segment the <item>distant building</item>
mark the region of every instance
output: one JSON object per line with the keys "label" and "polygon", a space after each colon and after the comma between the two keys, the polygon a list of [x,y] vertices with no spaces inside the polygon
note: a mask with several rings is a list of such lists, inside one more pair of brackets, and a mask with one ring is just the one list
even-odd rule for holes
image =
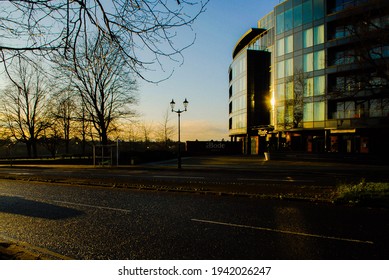
{"label": "distant building", "polygon": [[278,5],[267,15],[258,21],[258,28],[252,28],[239,39],[233,51],[233,60],[229,70],[229,133],[232,141],[243,141],[245,154],[257,154],[268,149],[283,150],[295,150],[312,152],[369,153],[381,154],[389,151],[389,0],[287,0]]}

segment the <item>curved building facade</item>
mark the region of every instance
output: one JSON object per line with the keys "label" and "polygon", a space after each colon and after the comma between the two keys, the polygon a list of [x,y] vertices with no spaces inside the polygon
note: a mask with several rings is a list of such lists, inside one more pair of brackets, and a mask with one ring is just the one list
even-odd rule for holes
{"label": "curved building facade", "polygon": [[266,16],[258,21],[258,27],[251,29],[240,38],[233,51],[233,61],[229,70],[230,101],[229,116],[230,137],[235,141],[244,141],[245,154],[255,154],[269,149],[284,150],[297,150],[311,152],[368,153],[388,152],[389,118],[389,2],[384,0],[287,0],[278,5]]}

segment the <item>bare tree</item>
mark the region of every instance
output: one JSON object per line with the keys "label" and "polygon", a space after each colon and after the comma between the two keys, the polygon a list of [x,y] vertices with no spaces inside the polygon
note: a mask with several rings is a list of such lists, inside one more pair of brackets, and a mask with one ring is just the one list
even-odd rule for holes
{"label": "bare tree", "polygon": [[168,147],[169,142],[174,134],[174,127],[170,125],[170,117],[169,119],[170,113],[169,115],[170,111],[168,108],[167,110],[163,116],[163,120],[158,126],[158,130],[156,134],[157,138],[157,140],[163,143],[165,149],[169,148]]}
{"label": "bare tree", "polygon": [[100,33],[105,41],[109,41],[122,56],[135,73],[142,76],[141,71],[156,65],[162,66],[165,59],[182,60],[182,51],[193,44],[195,36],[186,42],[175,40],[178,35],[194,31],[190,28],[195,19],[203,12],[209,0],[114,0],[110,1],[94,0],[61,0],[57,1],[43,0],[23,0],[19,1],[2,1],[0,13],[0,32],[2,36],[0,46],[3,62],[14,55],[16,51],[20,51],[42,55],[46,55],[54,51],[67,56],[69,51],[76,49],[87,41],[89,34]]}
{"label": "bare tree", "polygon": [[69,81],[74,89],[79,94],[83,111],[83,117],[92,124],[99,137],[102,144],[107,145],[109,133],[115,128],[115,123],[118,119],[132,116],[133,112],[131,106],[137,102],[134,93],[136,87],[136,83],[122,56],[109,41],[105,41],[105,38],[97,36],[95,40],[89,42],[82,47],[81,46],[73,52],[71,60],[65,60],[61,59],[57,60],[64,77]]}
{"label": "bare tree", "polygon": [[60,90],[52,97],[49,103],[50,112],[50,116],[54,123],[55,128],[52,129],[53,133],[55,131],[55,136],[59,138],[64,141],[65,147],[65,153],[69,155],[69,146],[72,134],[75,129],[74,124],[77,120],[76,116],[77,112],[77,95],[71,91],[70,85],[66,89]]}
{"label": "bare tree", "polygon": [[153,123],[149,123],[144,120],[140,125],[139,127],[142,137],[147,148],[151,140],[153,135],[154,127]]}
{"label": "bare tree", "polygon": [[46,103],[49,94],[47,85],[42,74],[42,70],[38,68],[34,68],[30,65],[26,63],[19,56],[12,69],[6,69],[9,78],[12,83],[4,90],[2,101],[3,114],[5,125],[11,136],[17,140],[26,144],[28,156],[37,157],[37,143],[43,132],[51,123],[47,116]]}

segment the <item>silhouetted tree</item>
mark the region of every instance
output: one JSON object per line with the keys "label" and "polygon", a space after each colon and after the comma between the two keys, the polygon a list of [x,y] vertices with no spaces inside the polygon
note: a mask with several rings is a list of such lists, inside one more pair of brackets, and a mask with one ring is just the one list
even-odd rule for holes
{"label": "silhouetted tree", "polygon": [[126,62],[133,72],[141,76],[144,69],[148,69],[154,65],[163,65],[165,59],[180,60],[182,56],[181,52],[194,42],[190,39],[186,42],[175,40],[178,35],[194,31],[190,28],[194,21],[205,9],[208,0],[199,1],[191,0],[114,0],[110,1],[94,0],[61,0],[57,1],[43,0],[22,0],[20,1],[2,1],[0,15],[0,33],[2,37],[0,44],[1,59],[5,62],[16,53],[23,54],[47,55],[53,52],[58,52],[66,56],[89,40],[89,36],[98,32],[104,41],[108,41],[116,50]]}
{"label": "silhouetted tree", "polygon": [[48,118],[47,103],[49,93],[50,92],[41,69],[34,67],[26,63],[20,56],[15,58],[11,69],[5,68],[11,83],[4,91],[1,100],[3,121],[6,129],[12,137],[18,141],[26,144],[28,155],[30,157],[37,157],[37,143],[44,130],[52,124],[50,119]]}

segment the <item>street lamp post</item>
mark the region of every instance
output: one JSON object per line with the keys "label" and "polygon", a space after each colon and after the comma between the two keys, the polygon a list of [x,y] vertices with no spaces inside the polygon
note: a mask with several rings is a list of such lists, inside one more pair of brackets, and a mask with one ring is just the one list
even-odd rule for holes
{"label": "street lamp post", "polygon": [[181,169],[181,154],[180,129],[180,117],[183,112],[187,111],[188,102],[186,98],[185,99],[183,103],[184,107],[184,110],[179,109],[174,111],[175,103],[173,98],[171,102],[170,101],[171,111],[177,113],[178,115],[178,169]]}

